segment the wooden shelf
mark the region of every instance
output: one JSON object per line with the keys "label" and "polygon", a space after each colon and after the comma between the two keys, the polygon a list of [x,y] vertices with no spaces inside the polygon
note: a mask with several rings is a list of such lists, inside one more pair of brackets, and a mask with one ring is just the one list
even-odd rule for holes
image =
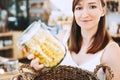
{"label": "wooden shelf", "polygon": [[[14,58],[14,59],[22,58],[23,57],[23,55],[20,49],[19,50],[16,44],[17,44],[18,39],[21,33],[22,33],[22,31],[10,31],[10,32],[0,33],[0,40],[3,40],[3,44],[7,46],[2,46],[0,48],[1,53],[5,54],[2,51],[4,51],[10,53],[11,55],[9,55],[8,57],[10,56],[10,58]],[[9,39],[12,42],[9,44]],[[5,44],[5,42],[4,42],[6,40],[6,41],[8,40],[8,42],[6,42],[6,44]],[[5,57],[4,55],[3,57]],[[11,55],[13,55],[11,56]],[[6,53],[5,53],[6,54]]]}
{"label": "wooden shelf", "polygon": [[120,34],[115,34],[111,33],[110,35],[115,38],[120,38]]}
{"label": "wooden shelf", "polygon": [[13,49],[13,46],[2,46],[4,47],[0,47],[0,50],[4,50]]}
{"label": "wooden shelf", "polygon": [[12,36],[13,35],[12,32],[7,32],[3,33],[0,33],[0,37],[2,37],[5,36],[3,37],[8,36]]}

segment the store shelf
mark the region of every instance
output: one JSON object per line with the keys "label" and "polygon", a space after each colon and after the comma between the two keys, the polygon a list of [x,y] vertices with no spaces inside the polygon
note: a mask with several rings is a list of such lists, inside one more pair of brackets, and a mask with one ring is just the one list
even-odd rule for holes
{"label": "store shelf", "polygon": [[5,33],[0,33],[0,37],[2,37],[5,36],[3,37],[8,36],[12,36],[12,32],[3,32]]}
{"label": "store shelf", "polygon": [[13,49],[13,46],[2,46],[4,47],[0,47],[0,50],[4,50]]}
{"label": "store shelf", "polygon": [[[5,33],[0,33],[0,43],[1,47],[0,45],[0,51],[5,50],[12,49],[13,48],[12,43],[12,36],[13,36],[12,32],[3,32]],[[8,43],[8,41],[9,41],[9,42]]]}
{"label": "store shelf", "polygon": [[[22,32],[23,31],[12,31],[10,32],[0,33],[0,42],[1,40],[0,47],[0,54],[1,52],[0,56],[2,56],[3,53],[3,57],[6,57],[7,56],[7,57],[16,59],[24,57],[23,56],[23,55],[20,49],[18,49],[17,45],[16,45],[19,37]],[[4,56],[5,54],[6,56]],[[9,53],[9,54],[8,55],[8,53]]]}
{"label": "store shelf", "polygon": [[120,34],[113,34],[112,32],[111,36],[115,38],[120,38]]}

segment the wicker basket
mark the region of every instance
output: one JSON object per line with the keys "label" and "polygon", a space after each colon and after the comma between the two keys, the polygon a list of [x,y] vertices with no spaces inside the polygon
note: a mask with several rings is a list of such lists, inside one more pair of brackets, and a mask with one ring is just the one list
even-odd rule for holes
{"label": "wicker basket", "polygon": [[[31,67],[28,65],[25,64],[21,66],[19,70],[20,73],[21,74],[13,78],[13,80],[15,79],[16,80],[99,80],[97,76],[97,73],[100,68],[103,68],[104,72],[105,71],[107,70],[109,74],[106,78],[106,80],[111,80],[113,78],[113,74],[110,67],[106,66],[102,64],[101,64],[97,66],[96,67],[94,71],[95,72],[89,72],[91,71],[84,70],[80,68],[74,67],[69,66],[61,65],[48,69],[43,69],[40,71],[36,71]],[[24,69],[27,69],[31,72],[24,71]]]}

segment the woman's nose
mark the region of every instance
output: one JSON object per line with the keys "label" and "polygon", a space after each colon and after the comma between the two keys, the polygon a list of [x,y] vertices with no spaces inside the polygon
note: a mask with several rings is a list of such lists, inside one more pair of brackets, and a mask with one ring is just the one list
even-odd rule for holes
{"label": "woman's nose", "polygon": [[87,17],[89,13],[88,9],[83,9],[82,13],[82,17]]}

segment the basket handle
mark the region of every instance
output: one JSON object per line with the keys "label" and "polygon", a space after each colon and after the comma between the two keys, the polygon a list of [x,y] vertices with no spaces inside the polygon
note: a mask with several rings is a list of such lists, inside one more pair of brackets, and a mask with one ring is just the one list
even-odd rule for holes
{"label": "basket handle", "polygon": [[94,75],[98,76],[97,75],[98,71],[102,68],[104,72],[108,71],[108,76],[106,73],[106,80],[112,80],[112,79],[114,76],[113,72],[110,67],[104,64],[100,64],[99,66],[98,64],[94,70]]}
{"label": "basket handle", "polygon": [[[19,68],[19,72],[21,76],[22,76],[24,80],[30,80],[37,76],[36,74],[39,72],[37,71],[32,67],[28,64],[22,64]],[[32,76],[29,76],[25,73],[28,71],[23,70],[26,69],[29,71],[31,71],[27,73],[32,73],[30,75]]]}

